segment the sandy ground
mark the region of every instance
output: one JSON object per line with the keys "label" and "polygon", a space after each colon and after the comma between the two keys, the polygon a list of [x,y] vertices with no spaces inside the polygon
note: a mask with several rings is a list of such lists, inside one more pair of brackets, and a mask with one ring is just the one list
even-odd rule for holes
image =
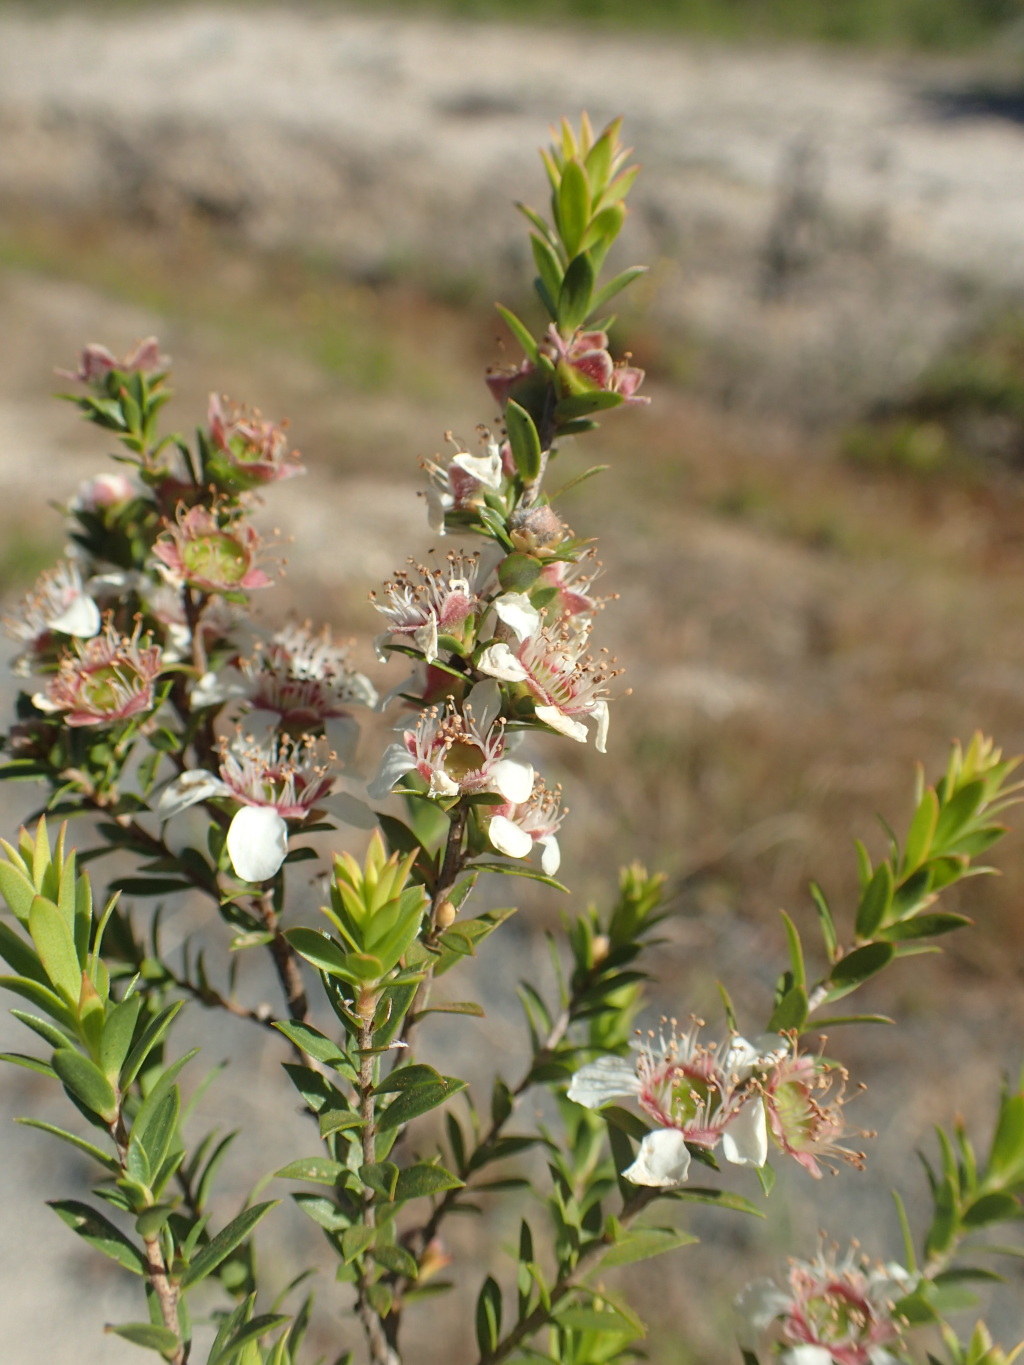
{"label": "sandy ground", "polygon": [[904,380],[945,336],[983,311],[992,292],[1024,284],[1024,137],[1013,101],[988,93],[978,71],[957,64],[833,55],[811,50],[738,50],[658,38],[451,24],[332,12],[238,11],[203,5],[160,16],[0,15],[0,196],[164,222],[192,212],[241,229],[255,244],[303,244],[372,279],[411,269],[439,278],[520,280],[524,241],[507,201],[538,194],[533,149],[558,117],[586,108],[597,123],[620,113],[645,165],[627,250],[658,262],[656,315],[719,344],[718,380],[732,402],[781,403],[818,418]]}
{"label": "sandy ground", "polygon": [[[360,278],[472,278],[499,289],[522,272],[521,235],[508,200],[537,195],[536,145],[559,114],[586,106],[596,122],[623,111],[645,169],[628,251],[658,260],[653,321],[681,338],[699,332],[717,356],[711,378],[733,405],[821,421],[911,375],[943,338],[1024,282],[1024,130],[990,106],[959,98],[974,76],[963,67],[796,52],[751,52],[656,41],[269,11],[251,16],[205,7],[144,19],[0,17],[0,204],[104,215],[170,230],[189,216],[224,225],[254,247],[297,246],[328,254]],[[694,716],[693,731],[794,714],[839,727],[888,676],[864,625],[843,618],[844,564],[732,524],[666,510],[649,537],[628,517],[609,517],[605,556],[620,586],[646,609],[620,617],[619,646],[641,642],[641,617],[658,622],[661,649],[630,676],[652,705]],[[163,334],[179,359],[182,399],[201,405],[211,363],[209,338],[86,289],[7,271],[0,275],[0,481],[30,520],[96,468],[97,437],[47,397],[51,371],[85,340]],[[120,1365],[138,1350],[97,1334],[98,1322],[140,1316],[132,1294],[51,1217],[38,1232],[40,1200],[73,1190],[83,1171],[54,1141],[5,1124],[0,1179],[0,1360],[8,1365]],[[408,443],[409,477],[325,468],[287,486],[275,517],[294,540],[292,581],[325,599],[353,600],[393,568],[394,543],[418,552],[425,543],[411,452],[432,448],[438,431],[488,414],[400,404],[387,395],[358,399],[363,436],[372,443]],[[857,1121],[881,1128],[875,1171],[904,1180],[932,1122],[950,1120],[949,1097],[936,1074],[931,1018],[908,987],[900,1003],[912,1022],[899,1035],[860,1042],[861,1056],[880,1078]],[[1024,665],[1010,643],[1001,667],[954,678],[955,703],[929,677],[929,650],[941,657],[945,607],[916,598],[925,620],[907,646],[922,655],[885,719],[881,774],[818,772],[820,792],[860,780],[872,794],[902,760],[903,724],[922,715],[944,736],[962,712],[1020,692]],[[963,1063],[957,1103],[986,1120],[998,1069],[1019,1063],[1020,1005],[962,980],[941,1047]],[[662,959],[673,978],[714,994],[703,961],[730,957],[740,978],[763,989],[777,936],[717,903],[710,914],[673,921]],[[674,1294],[681,1329],[709,1359],[728,1334],[719,1309],[703,1312],[708,1283],[733,1283],[738,1256],[774,1257],[783,1232],[716,1227],[704,1274]],[[259,1087],[227,1080],[210,1114],[261,1114],[269,1144],[239,1165],[262,1175],[294,1136],[292,1118],[264,1112],[260,1089],[277,1071],[271,1052],[251,1042]],[[859,1206],[857,1187],[840,1180],[795,1199],[789,1219],[808,1247],[827,1212],[868,1239],[892,1219]],[[296,361],[282,381],[278,357],[251,376],[296,415],[304,398],[343,432],[357,400],[336,400]],[[540,972],[535,943],[510,935],[506,957],[480,966],[479,998],[505,1001],[514,975]],[[630,801],[630,788],[606,794],[574,771],[579,827],[602,839]],[[38,1111],[44,1093],[13,1072],[3,1078],[12,1111]],[[813,855],[814,822],[794,813],[790,829],[762,829],[755,839],[795,839]],[[872,591],[880,605],[907,590],[897,567],[876,568]],[[818,659],[819,637],[837,630],[854,638],[846,652]],[[218,382],[240,397],[253,391],[219,354]],[[665,1319],[665,1291],[639,1279],[645,1310]],[[509,1014],[501,1003],[488,1022],[488,1048],[501,1048]],[[675,575],[678,598],[668,603],[649,590],[655,571]],[[914,1075],[897,1122],[886,1118],[909,1065]],[[12,792],[0,790],[4,829],[13,822]],[[465,1359],[464,1343],[446,1336],[439,1349]],[[34,1298],[41,1264],[53,1296]],[[5,1018],[3,1045],[25,1046]],[[458,1032],[438,1044],[458,1052]]]}

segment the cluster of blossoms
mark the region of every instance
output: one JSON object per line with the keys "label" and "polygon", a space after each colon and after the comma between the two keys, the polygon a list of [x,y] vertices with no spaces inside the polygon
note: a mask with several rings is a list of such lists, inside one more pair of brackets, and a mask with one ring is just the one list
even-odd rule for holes
{"label": "cluster of blossoms", "polygon": [[[156,725],[181,737],[184,767],[171,781],[159,784],[159,753],[148,767],[158,792],[150,802],[158,826],[199,802],[210,802],[209,818],[228,822],[227,852],[237,876],[259,883],[276,874],[286,855],[288,829],[309,821],[311,811],[326,812],[339,766],[353,755],[359,731],[353,710],[377,704],[374,687],[350,663],[346,648],[305,623],[259,639],[247,618],[248,593],[272,582],[262,564],[263,544],[248,515],[258,489],[303,471],[282,427],[213,395],[193,452],[177,439],[154,440],[152,419],[168,395],[163,386],[168,361],[151,338],[121,360],[99,345],[87,347],[66,377],[85,385],[86,395],[75,400],[89,419],[119,435],[135,473],[99,474],[83,482],[68,505],[70,556],[46,574],[3,624],[20,646],[14,669],[40,681],[23,699],[23,718],[10,749],[80,779],[83,794],[113,802],[133,734],[128,725],[153,714]],[[94,752],[60,737],[92,729],[115,730],[119,743]],[[365,824],[369,811],[345,792],[333,794],[337,816]]]}
{"label": "cluster of blossoms", "polygon": [[821,1251],[813,1261],[790,1260],[783,1285],[767,1278],[750,1283],[736,1301],[741,1346],[751,1353],[768,1346],[782,1365],[895,1365],[906,1358],[903,1347],[903,1333],[906,1323],[899,1310],[899,1302],[916,1288],[920,1277],[895,1264],[870,1264],[853,1245],[840,1260],[833,1249]]}
{"label": "cluster of blossoms", "polygon": [[763,1167],[768,1158],[770,1141],[817,1178],[823,1172],[818,1158],[838,1158],[860,1165],[862,1155],[837,1145],[844,1128],[841,1114],[845,1076],[841,1069],[799,1052],[786,1035],[763,1035],[751,1042],[738,1035],[708,1044],[699,1040],[700,1020],[680,1034],[672,1020],[669,1033],[639,1038],[632,1058],[605,1056],[582,1067],[571,1079],[569,1098],[589,1108],[597,1108],[617,1097],[633,1097],[657,1126],[643,1138],[634,1164],[623,1173],[635,1184],[672,1189],[686,1181],[691,1161],[690,1147],[711,1150],[720,1147],[724,1158],[733,1164]]}

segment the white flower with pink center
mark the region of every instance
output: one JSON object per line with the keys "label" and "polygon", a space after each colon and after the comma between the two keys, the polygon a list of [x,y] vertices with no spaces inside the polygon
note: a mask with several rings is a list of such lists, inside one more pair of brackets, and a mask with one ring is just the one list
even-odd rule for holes
{"label": "white flower with pink center", "polygon": [[519,804],[493,807],[487,830],[491,845],[507,856],[515,858],[528,858],[536,843],[541,849],[541,868],[546,875],[554,876],[560,867],[560,851],[556,835],[567,812],[561,808],[561,787],[549,790],[538,776],[528,800]]}
{"label": "white flower with pink center", "polygon": [[258,411],[250,412],[211,393],[208,408],[208,429],[212,448],[211,473],[232,490],[243,491],[305,472],[299,452],[291,449],[284,425],[265,420]]}
{"label": "white flower with pink center", "polygon": [[852,1247],[840,1261],[834,1249],[820,1251],[814,1261],[791,1260],[783,1284],[765,1278],[749,1284],[736,1299],[741,1347],[753,1353],[767,1346],[781,1365],[894,1365],[904,1358],[902,1332],[905,1325],[894,1306],[917,1286],[919,1277],[897,1264],[872,1264]]}
{"label": "white flower with pink center", "polygon": [[473,688],[459,712],[450,698],[446,707],[430,707],[420,718],[415,729],[404,731],[400,740],[390,745],[384,753],[378,773],[367,788],[371,799],[380,800],[387,796],[399,779],[414,771],[428,784],[428,794],[439,799],[492,790],[514,805],[527,801],[534,787],[534,771],[531,765],[506,757],[505,721],[499,716],[500,694],[495,683],[480,683]]}
{"label": "white flower with pink center", "polygon": [[432,460],[421,462],[429,477],[429,486],[426,494],[428,506],[428,521],[431,529],[441,535],[445,535],[445,520],[447,512],[472,509],[484,502],[485,490],[500,490],[505,475],[500,446],[486,439],[483,454],[475,455],[460,448],[446,466]]}
{"label": "white flower with pink center", "polygon": [[155,702],[154,684],[161,671],[161,650],[147,638],[141,642],[138,622],[131,637],[122,636],[112,627],[109,618],[102,633],[88,640],[75,640],[73,650],[66,652],[60,660],[58,671],[48,684],[46,690],[32,699],[37,708],[49,713],[63,712],[65,722],[72,727],[109,725],[152,711]]}
{"label": "white flower with pink center", "polygon": [[176,585],[184,584],[211,593],[235,592],[269,586],[272,580],[257,564],[261,548],[261,538],[254,527],[243,520],[220,515],[215,511],[199,505],[187,509],[180,503],[176,518],[157,539],[153,547],[153,553],[168,581]]}
{"label": "white flower with pink center", "polygon": [[78,567],[72,560],[64,560],[41,576],[29,594],[16,609],[2,618],[6,634],[25,646],[12,665],[15,672],[23,675],[32,671],[33,667],[54,645],[53,633],[88,639],[96,636],[101,628],[101,614],[95,601],[86,590]]}
{"label": "white flower with pink center", "polygon": [[668,1038],[650,1033],[639,1045],[631,1059],[608,1055],[582,1067],[572,1078],[567,1097],[595,1110],[615,1097],[632,1096],[658,1126],[643,1138],[634,1163],[622,1173],[635,1184],[669,1189],[685,1182],[691,1160],[688,1145],[712,1149],[721,1145],[723,1157],[733,1164],[763,1166],[768,1154],[767,1124],[759,1077],[778,1063],[788,1048],[780,1035],[766,1035],[751,1043],[738,1035],[708,1045],[698,1040],[699,1020],[686,1033],[678,1034],[674,1025]]}
{"label": "white flower with pink center", "polygon": [[80,511],[96,513],[101,512],[105,509],[122,506],[139,496],[139,491],[133,481],[123,473],[115,472],[102,472],[82,482],[68,508],[72,512]]}
{"label": "white flower with pink center", "polygon": [[479,671],[502,681],[523,684],[534,701],[536,718],[561,734],[584,743],[588,733],[583,718],[592,720],[596,727],[595,744],[599,752],[605,753],[608,722],[608,683],[617,674],[604,659],[594,660],[586,651],[590,630],[589,622],[566,622],[557,628],[543,627],[513,646],[504,642],[495,643],[483,651],[476,664]]}
{"label": "white flower with pink center", "polygon": [[181,774],[165,788],[155,809],[164,821],[197,803],[223,797],[240,804],[228,828],[227,850],[236,875],[249,882],[263,882],[276,874],[286,857],[288,842],[288,820],[305,821],[313,809],[330,809],[334,753],[326,752],[324,743],[308,736],[297,739],[281,734],[258,743],[239,737],[230,745],[222,741],[222,756],[218,774],[197,768]]}
{"label": "white flower with pink center", "polygon": [[371,593],[372,604],[388,620],[388,628],[375,642],[378,656],[383,663],[387,657],[383,646],[391,636],[408,636],[423,655],[427,663],[433,663],[438,656],[439,634],[456,634],[480,604],[474,588],[479,564],[478,557],[449,554],[447,570],[417,565],[418,583],[408,571],[398,571],[392,581],[385,584],[382,599]]}

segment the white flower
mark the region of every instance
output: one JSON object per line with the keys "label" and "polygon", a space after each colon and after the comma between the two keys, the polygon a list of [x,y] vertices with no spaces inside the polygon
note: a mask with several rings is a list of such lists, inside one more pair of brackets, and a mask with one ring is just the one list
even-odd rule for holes
{"label": "white flower", "polygon": [[757,1081],[786,1055],[787,1045],[778,1035],[765,1035],[752,1043],[737,1035],[709,1045],[698,1042],[696,1023],[682,1036],[673,1032],[668,1039],[651,1035],[637,1048],[634,1060],[604,1057],[582,1067],[573,1077],[568,1098],[594,1109],[618,1096],[633,1096],[658,1125],[643,1138],[635,1163],[623,1173],[636,1184],[670,1187],[685,1181],[689,1162],[681,1156],[687,1144],[710,1149],[720,1145],[723,1157],[733,1164],[763,1167],[768,1155],[768,1134],[765,1104]]}

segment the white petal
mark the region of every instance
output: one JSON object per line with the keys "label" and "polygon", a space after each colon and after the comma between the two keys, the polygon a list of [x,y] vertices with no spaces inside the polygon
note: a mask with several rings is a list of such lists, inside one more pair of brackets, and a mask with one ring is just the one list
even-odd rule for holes
{"label": "white petal", "polygon": [[224,702],[230,699],[249,695],[249,685],[238,670],[226,669],[219,672],[208,671],[192,687],[190,698],[193,709]]}
{"label": "white petal", "polygon": [[746,1102],[735,1117],[729,1122],[722,1136],[722,1147],[724,1158],[734,1164],[762,1167],[767,1159],[768,1147],[767,1128],[763,1101],[758,1095]]}
{"label": "white petal", "polygon": [[401,742],[392,744],[385,750],[377,773],[367,787],[367,793],[371,800],[380,800],[385,799],[399,778],[415,768],[415,762],[405,744]]}
{"label": "white petal", "polygon": [[596,1109],[612,1099],[640,1093],[641,1085],[634,1066],[630,1059],[614,1056],[605,1056],[585,1065],[573,1075],[568,1091],[568,1098],[590,1109]]}
{"label": "white petal", "polygon": [[493,846],[507,856],[517,858],[528,857],[532,850],[533,842],[529,834],[505,816],[497,815],[491,818],[488,828],[488,836]]}
{"label": "white petal", "polygon": [[482,456],[475,456],[467,452],[460,452],[451,459],[451,465],[458,467],[477,481],[492,489],[499,489],[502,481],[502,464],[500,456],[497,452]]}
{"label": "white petal", "polygon": [[588,735],[587,728],[582,722],[574,720],[553,706],[542,705],[535,708],[535,714],[538,719],[559,733],[578,742],[585,743]]}
{"label": "white petal", "polygon": [[438,633],[436,617],[432,615],[426,623],[413,632],[413,639],[418,648],[422,650],[427,663],[433,663],[438,656]]}
{"label": "white petal", "polygon": [[470,711],[474,722],[480,734],[486,736],[500,712],[501,704],[501,691],[496,681],[488,680],[476,683],[467,695],[464,709]]}
{"label": "white petal", "polygon": [[557,838],[553,835],[544,836],[538,841],[542,848],[541,863],[542,871],[548,876],[555,876],[560,866],[560,850]]}
{"label": "white petal", "polygon": [[591,718],[596,722],[595,747],[599,753],[605,754],[609,723],[609,713],[607,701],[602,699],[596,705],[591,713]]}
{"label": "white petal", "polygon": [[96,602],[86,594],[75,597],[57,616],[49,618],[46,623],[51,629],[80,638],[91,638],[98,634],[101,627],[101,616]]}
{"label": "white petal", "polygon": [[51,702],[45,692],[38,692],[32,695],[32,704],[37,710],[46,714],[54,714],[63,709]]}
{"label": "white petal", "polygon": [[336,792],[317,800],[316,808],[328,812],[345,823],[354,827],[364,829],[374,829],[377,824],[377,815],[366,804],[348,792]]}
{"label": "white petal", "polygon": [[525,680],[528,676],[526,669],[505,643],[498,643],[484,650],[477,664],[479,671],[504,681],[517,682]]}
{"label": "white petal", "polygon": [[[243,728],[244,738],[238,750],[243,753],[249,746],[250,738],[258,744],[265,744],[273,740],[277,734],[282,718],[281,713],[261,708],[255,708],[245,712],[239,720]],[[233,741],[232,747],[236,747]]]}
{"label": "white petal", "polygon": [[328,717],[324,723],[324,732],[330,747],[341,764],[349,770],[354,761],[360,733],[359,723],[352,717],[348,716]]}
{"label": "white petal", "polygon": [[281,866],[287,852],[287,823],[273,807],[255,806],[243,806],[234,816],[228,830],[226,846],[234,871],[242,879],[249,882],[262,882],[273,876]]}
{"label": "white petal", "polygon": [[182,773],[166,786],[160,796],[155,809],[162,819],[167,820],[190,806],[215,796],[231,795],[230,788],[211,772],[203,769],[194,769]]}
{"label": "white petal", "polygon": [[541,615],[525,594],[510,592],[498,597],[492,604],[495,612],[501,621],[514,631],[518,640],[522,641],[533,636],[541,624]]}
{"label": "white petal", "polygon": [[443,798],[457,796],[460,790],[459,784],[441,769],[434,768],[431,773],[428,792],[429,796],[436,798]]}
{"label": "white petal", "polygon": [[535,776],[532,765],[519,762],[513,759],[502,758],[490,769],[490,777],[497,791],[508,801],[516,805],[526,802],[533,791]]}
{"label": "white petal", "polygon": [[441,492],[431,486],[426,492],[426,497],[428,513],[427,517],[429,529],[440,536],[445,536],[445,512],[454,505],[454,500],[451,494]]}
{"label": "white petal", "polygon": [[[382,696],[377,704],[377,710],[382,712],[397,697],[403,694],[412,692],[422,685],[425,670],[418,666],[414,671],[409,674]],[[404,726],[395,728],[406,728]]]}
{"label": "white petal", "polygon": [[674,1129],[658,1129],[647,1134],[642,1141],[636,1159],[630,1167],[623,1171],[625,1178],[638,1185],[662,1188],[674,1188],[686,1181],[691,1158],[681,1131]]}
{"label": "white petal", "polygon": [[390,631],[384,631],[374,637],[373,644],[374,653],[378,661],[383,664],[387,663],[390,656],[388,651],[384,646],[389,642],[391,633]]}
{"label": "white petal", "polygon": [[784,1351],[779,1357],[780,1365],[832,1365],[834,1358],[831,1350],[824,1346],[809,1344],[803,1344]]}
{"label": "white petal", "polygon": [[759,1348],[761,1336],[776,1318],[788,1311],[792,1305],[792,1299],[771,1279],[760,1279],[747,1284],[737,1297],[734,1305],[739,1321],[737,1325],[737,1337],[741,1348],[754,1352]]}

